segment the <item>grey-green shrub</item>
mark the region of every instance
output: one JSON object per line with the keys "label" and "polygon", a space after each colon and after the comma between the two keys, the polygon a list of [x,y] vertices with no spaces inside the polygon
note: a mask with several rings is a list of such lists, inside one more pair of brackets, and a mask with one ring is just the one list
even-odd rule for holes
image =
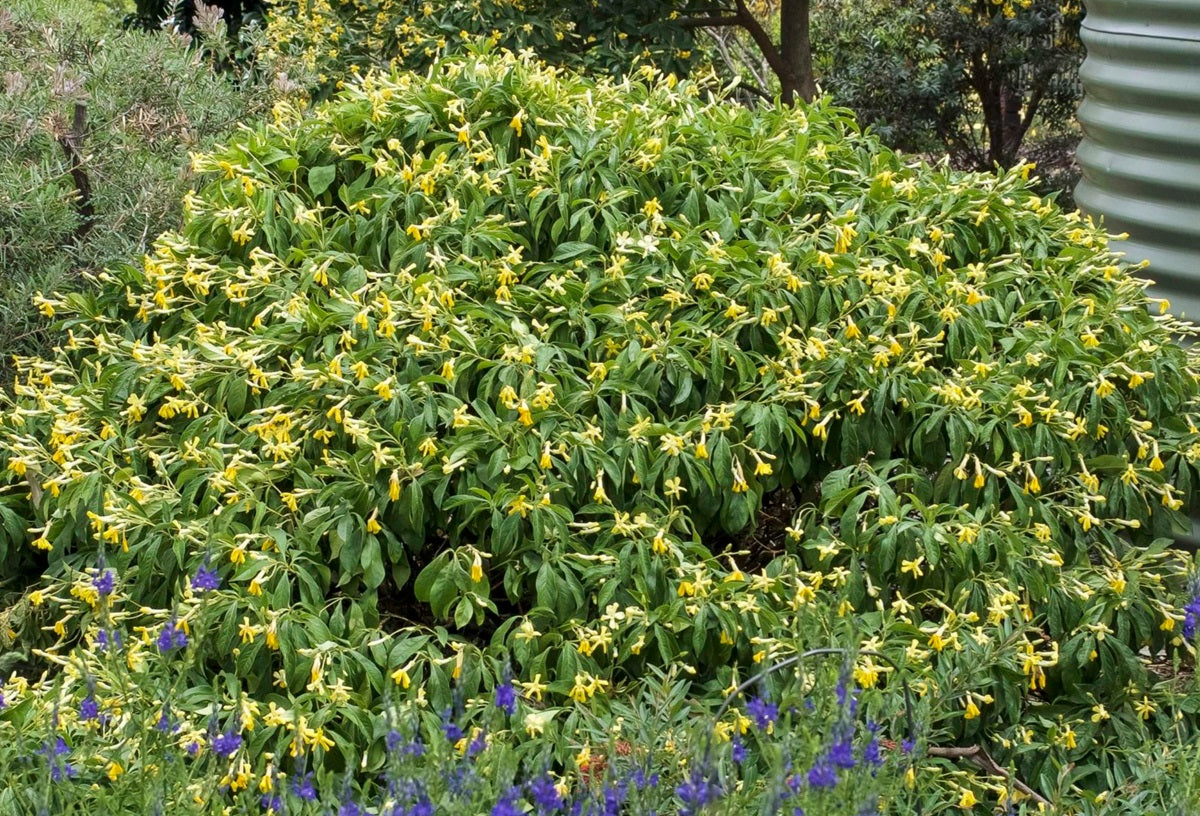
{"label": "grey-green shrub", "polygon": [[[179,223],[181,198],[191,181],[187,153],[208,148],[268,105],[264,86],[213,70],[209,56],[171,34],[121,31],[119,13],[98,4],[16,0],[0,12],[0,172],[0,356],[43,348],[50,342],[31,300],[33,293],[74,286],[79,270],[95,270],[140,254],[156,234]],[[94,216],[89,230],[85,226],[71,164],[61,141],[71,132],[76,103],[86,104],[85,129],[77,147],[83,171],[89,179]]]}

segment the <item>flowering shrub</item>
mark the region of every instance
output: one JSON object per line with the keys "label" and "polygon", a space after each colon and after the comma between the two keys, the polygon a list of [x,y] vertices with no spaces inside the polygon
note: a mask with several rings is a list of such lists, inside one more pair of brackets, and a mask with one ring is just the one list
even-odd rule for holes
{"label": "flowering shrub", "polygon": [[[145,261],[98,274],[96,291],[40,298],[41,309],[62,318],[66,339],[53,359],[26,359],[1,431],[6,481],[0,554],[35,552],[45,567],[7,616],[22,642],[56,655],[125,638],[127,661],[183,649],[248,700],[282,695],[334,744],[366,740],[371,724],[348,713],[400,690],[443,707],[455,679],[470,693],[503,680],[475,646],[510,653],[525,696],[569,707],[599,706],[620,685],[674,664],[713,694],[756,663],[788,656],[853,618],[856,638],[916,672],[938,738],[987,741],[1039,786],[1100,784],[1121,732],[1191,734],[1194,719],[1175,720],[1175,681],[1150,669],[1151,658],[1182,648],[1187,559],[1166,545],[1196,475],[1196,369],[1098,229],[1029,192],[1026,166],[994,177],[905,164],[830,105],[746,112],[647,68],[638,79],[589,81],[510,55],[471,54],[437,63],[428,75],[368,76],[322,107],[237,136],[223,151],[194,158],[209,183],[187,197],[183,231],[161,235]],[[889,686],[891,669],[866,655],[852,671],[859,687]],[[1087,758],[1095,773],[1063,781],[1057,767]]]}

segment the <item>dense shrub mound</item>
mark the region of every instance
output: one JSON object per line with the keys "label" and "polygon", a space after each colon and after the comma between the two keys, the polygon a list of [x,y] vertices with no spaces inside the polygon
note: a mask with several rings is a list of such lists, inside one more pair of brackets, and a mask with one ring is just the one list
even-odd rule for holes
{"label": "dense shrub mound", "polygon": [[[451,622],[473,640],[510,646],[520,676],[545,678],[557,700],[586,700],[651,664],[685,662],[723,688],[733,666],[782,654],[782,636],[802,614],[855,616],[870,642],[928,677],[919,690],[949,700],[945,727],[968,737],[988,728],[1020,747],[1025,722],[1080,756],[1159,692],[1138,651],[1158,655],[1177,635],[1186,560],[1164,545],[1194,482],[1195,372],[1099,230],[1029,192],[1026,167],[997,177],[905,164],[830,106],[748,112],[647,70],[639,80],[591,82],[511,56],[473,55],[437,63],[428,76],[368,76],[328,105],[239,136],[224,150],[194,160],[212,179],[187,201],[183,232],[163,235],[143,263],[102,273],[97,290],[43,301],[64,323],[68,338],[52,360],[22,360],[16,402],[4,417],[6,556],[35,547],[49,562],[35,600],[58,611],[63,643],[117,620],[133,626],[190,625],[196,647],[256,694],[322,692],[321,677],[343,677],[361,701],[395,683],[441,694],[464,660],[420,656],[435,636],[389,637],[405,623]],[[886,670],[868,660],[857,666],[860,685],[880,683]],[[97,593],[98,566],[115,576],[115,588]],[[1143,715],[1150,726],[1172,719],[1160,706]]]}

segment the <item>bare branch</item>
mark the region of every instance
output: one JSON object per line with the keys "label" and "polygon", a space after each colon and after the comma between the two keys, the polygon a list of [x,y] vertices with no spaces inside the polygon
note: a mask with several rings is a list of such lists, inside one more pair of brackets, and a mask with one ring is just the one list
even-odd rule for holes
{"label": "bare branch", "polygon": [[998,765],[982,745],[973,745],[964,747],[947,747],[931,746],[927,748],[927,755],[933,757],[954,760],[965,760],[975,765],[988,774],[1000,777],[1011,783],[1014,789],[1042,804],[1049,806],[1050,802],[1026,784]]}

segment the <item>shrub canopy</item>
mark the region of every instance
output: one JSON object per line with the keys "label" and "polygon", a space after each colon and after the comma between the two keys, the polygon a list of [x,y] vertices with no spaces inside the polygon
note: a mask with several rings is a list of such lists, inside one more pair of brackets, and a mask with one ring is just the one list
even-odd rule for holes
{"label": "shrub canopy", "polygon": [[[1174,637],[1187,560],[1165,546],[1196,473],[1195,370],[1097,228],[1029,192],[1026,166],[1001,175],[966,175],[901,160],[830,105],[746,111],[646,69],[637,79],[589,81],[515,56],[477,53],[436,63],[428,75],[367,76],[328,104],[240,134],[223,150],[194,159],[210,181],[187,199],[183,231],[162,235],[143,262],[99,274],[97,289],[41,301],[63,320],[67,340],[52,359],[26,359],[2,430],[7,482],[0,558],[33,549],[48,561],[37,595],[59,609],[61,643],[92,636],[109,615],[154,628],[169,615],[205,633],[196,645],[254,695],[301,694],[334,668],[364,700],[403,680],[441,699],[463,666],[463,645],[443,659],[444,621],[471,640],[509,648],[520,676],[554,678],[548,692],[582,701],[651,666],[683,661],[721,689],[734,669],[785,652],[780,636],[825,597],[820,616],[855,616],[869,644],[930,675],[922,690],[958,701],[944,718],[956,735],[1011,729],[1045,700],[1098,740],[1110,725],[1086,715],[1099,701],[1133,719],[1131,700],[1157,686],[1137,652],[1159,653]],[[222,588],[199,596],[187,581],[201,566],[218,571]],[[111,596],[93,591],[99,558],[120,577]],[[867,660],[855,675],[864,686],[882,682],[884,670]]]}

